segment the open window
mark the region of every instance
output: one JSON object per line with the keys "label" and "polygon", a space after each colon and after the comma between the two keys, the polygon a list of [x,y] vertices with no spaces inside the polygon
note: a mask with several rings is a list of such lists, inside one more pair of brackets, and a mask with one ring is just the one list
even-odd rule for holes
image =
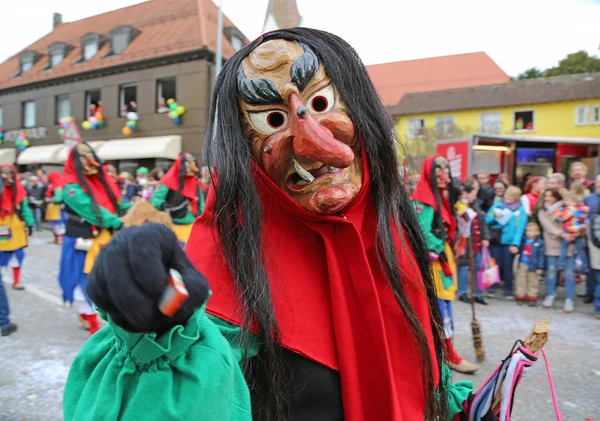
{"label": "open window", "polygon": [[176,78],[175,77],[162,79],[157,80],[157,91],[156,113],[165,113],[169,111],[169,107],[167,103],[168,99],[176,99]]}
{"label": "open window", "polygon": [[102,113],[101,95],[101,91],[99,90],[94,90],[86,91],[85,96],[85,105],[86,103],[85,114],[87,120],[92,116],[99,112]]}
{"label": "open window", "polygon": [[137,85],[133,84],[120,85],[119,108],[121,117],[126,117],[127,113],[132,112],[137,112]]}
{"label": "open window", "polygon": [[527,131],[535,131],[534,110],[527,110],[525,111],[514,111],[514,132]]}

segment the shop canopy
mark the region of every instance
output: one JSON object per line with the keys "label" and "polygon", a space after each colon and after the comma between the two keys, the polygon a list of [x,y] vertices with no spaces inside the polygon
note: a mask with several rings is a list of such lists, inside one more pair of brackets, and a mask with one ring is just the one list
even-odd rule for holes
{"label": "shop canopy", "polygon": [[32,146],[22,151],[17,158],[16,162],[20,165],[39,164],[59,164],[62,162],[57,159],[58,154],[64,146],[61,142],[61,144],[46,145],[40,146]]}
{"label": "shop canopy", "polygon": [[[63,163],[67,160],[71,147],[69,146],[63,146],[59,151],[56,156],[57,162],[62,163]],[[97,153],[99,149],[106,141],[90,141],[85,143],[89,144],[92,147],[96,152]]]}
{"label": "shop canopy", "polygon": [[154,158],[162,158],[175,160],[181,153],[181,136],[164,136],[140,138],[112,140],[101,145],[96,151],[99,157],[102,161]]}
{"label": "shop canopy", "polygon": [[497,135],[477,134],[473,136],[474,144],[479,144],[480,142],[493,143],[501,143],[528,142],[551,143],[576,144],[600,145],[600,137],[596,138],[578,137],[568,137],[546,136],[529,136],[507,135]]}
{"label": "shop canopy", "polygon": [[12,148],[4,148],[0,149],[0,164],[13,164],[15,163],[16,155],[16,150]]}

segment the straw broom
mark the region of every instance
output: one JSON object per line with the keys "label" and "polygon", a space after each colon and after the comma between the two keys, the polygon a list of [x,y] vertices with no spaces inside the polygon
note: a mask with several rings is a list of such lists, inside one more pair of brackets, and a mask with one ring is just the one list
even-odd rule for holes
{"label": "straw broom", "polygon": [[475,349],[476,359],[478,363],[483,363],[485,360],[485,350],[483,346],[480,325],[476,319],[475,308],[475,273],[473,252],[472,243],[472,237],[470,237],[468,241],[468,247],[470,271],[471,298],[472,316],[472,320],[471,325],[472,331],[473,345]]}

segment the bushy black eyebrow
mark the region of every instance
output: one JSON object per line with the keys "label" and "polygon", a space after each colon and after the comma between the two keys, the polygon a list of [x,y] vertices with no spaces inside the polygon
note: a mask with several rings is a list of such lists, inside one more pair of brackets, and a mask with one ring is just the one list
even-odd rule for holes
{"label": "bushy black eyebrow", "polygon": [[308,83],[317,73],[319,66],[319,61],[317,56],[309,46],[303,43],[296,43],[302,47],[304,52],[303,55],[294,62],[291,69],[291,80],[297,87],[302,92]]}
{"label": "bushy black eyebrow", "polygon": [[272,81],[263,78],[255,79],[248,79],[240,65],[237,77],[237,81],[238,91],[244,101],[250,104],[257,105],[277,103],[282,103],[283,99],[279,93],[276,86]]}

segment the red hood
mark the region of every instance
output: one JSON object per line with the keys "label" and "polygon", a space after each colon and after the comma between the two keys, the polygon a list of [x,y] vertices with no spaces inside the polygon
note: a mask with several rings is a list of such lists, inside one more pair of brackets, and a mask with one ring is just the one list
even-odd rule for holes
{"label": "red hood", "polygon": [[[180,178],[182,162],[183,158],[186,153],[184,151],[177,159],[160,181],[161,184],[175,191],[179,191],[180,187]],[[182,191],[182,195],[190,200],[192,207],[192,211],[194,215],[198,215],[198,182],[196,176],[184,176],[184,185]]]}
{"label": "red hood", "polygon": [[[15,211],[16,206],[20,205],[21,203],[28,194],[18,178],[18,173],[14,165],[10,164],[2,164],[3,167],[10,167],[13,172],[13,186],[4,186],[2,193],[2,198],[0,204],[0,212],[2,216],[7,215],[12,215]],[[16,196],[15,194],[15,190],[12,189],[16,189]]]}
{"label": "red hood", "polygon": [[[318,216],[303,209],[281,190],[260,169],[253,167],[255,181],[263,206],[262,239],[265,265],[271,288],[274,310],[278,323],[282,345],[292,351],[340,372],[346,421],[381,420],[410,421],[423,419],[425,404],[421,374],[421,359],[408,323],[380,267],[375,248],[377,222],[376,211],[370,189],[368,169],[364,158],[364,177],[362,190],[350,207],[343,212],[343,216]],[[205,211],[195,224],[185,250],[194,264],[209,280],[213,294],[206,307],[210,313],[233,324],[241,325],[241,312],[233,280],[220,248],[213,225],[216,188],[209,190]],[[429,306],[414,255],[403,251],[398,256],[404,290],[411,305],[425,329],[435,373],[437,373]],[[396,250],[403,250],[399,238],[404,236],[401,232],[397,238]]]}
{"label": "red hood", "polygon": [[46,193],[46,197],[48,198],[52,198],[55,189],[58,188],[62,187],[62,177],[59,171],[51,171],[48,175],[49,185],[48,183],[48,188]]}

